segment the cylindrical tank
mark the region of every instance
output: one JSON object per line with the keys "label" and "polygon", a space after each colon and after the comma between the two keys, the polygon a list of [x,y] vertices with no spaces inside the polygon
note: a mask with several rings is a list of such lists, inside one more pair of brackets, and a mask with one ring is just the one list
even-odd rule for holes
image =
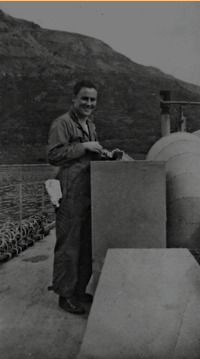
{"label": "cylindrical tank", "polygon": [[164,161],[166,164],[166,181],[167,203],[167,247],[200,248],[200,138],[194,134],[182,132],[177,132],[164,137],[163,137],[154,144],[147,155],[146,160],[151,161]]}
{"label": "cylindrical tank", "polygon": [[200,139],[200,130],[196,130],[198,131],[193,132],[193,134],[197,135]]}

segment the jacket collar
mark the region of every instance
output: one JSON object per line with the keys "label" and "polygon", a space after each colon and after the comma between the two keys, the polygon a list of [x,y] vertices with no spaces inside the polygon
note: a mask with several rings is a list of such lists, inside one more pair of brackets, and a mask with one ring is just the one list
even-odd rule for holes
{"label": "jacket collar", "polygon": [[[78,117],[75,109],[74,106],[71,106],[69,110],[69,114],[73,121],[77,123],[78,123]],[[92,122],[93,119],[92,116],[88,116],[88,117],[87,121],[90,122]]]}

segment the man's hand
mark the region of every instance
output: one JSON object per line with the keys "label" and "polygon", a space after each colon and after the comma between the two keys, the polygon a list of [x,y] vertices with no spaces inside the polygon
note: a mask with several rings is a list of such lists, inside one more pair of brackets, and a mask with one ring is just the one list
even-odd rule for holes
{"label": "man's hand", "polygon": [[93,152],[101,153],[102,147],[99,143],[100,142],[94,141],[90,141],[92,142],[88,142],[82,143],[82,144],[86,150]]}

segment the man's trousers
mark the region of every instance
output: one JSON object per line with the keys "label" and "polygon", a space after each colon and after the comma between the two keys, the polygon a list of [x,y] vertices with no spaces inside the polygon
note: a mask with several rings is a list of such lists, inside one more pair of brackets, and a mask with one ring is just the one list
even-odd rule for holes
{"label": "man's trousers", "polygon": [[62,200],[61,208],[59,208],[56,217],[56,242],[54,254],[53,283],[53,288],[54,292],[63,297],[69,297],[75,294],[82,295],[85,291],[86,287],[89,282],[92,272],[92,261],[91,228],[91,214],[90,207],[85,211],[84,216],[79,216],[77,215],[72,218],[71,216],[67,218],[67,206],[69,205]]}

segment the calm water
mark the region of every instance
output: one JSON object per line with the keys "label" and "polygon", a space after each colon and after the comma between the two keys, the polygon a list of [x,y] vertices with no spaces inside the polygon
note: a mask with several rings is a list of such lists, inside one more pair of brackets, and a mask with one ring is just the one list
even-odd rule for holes
{"label": "calm water", "polygon": [[[31,215],[42,211],[42,205],[44,205],[44,210],[48,213],[51,220],[55,220],[54,210],[45,188],[42,185],[47,179],[54,178],[54,169],[48,165],[17,165],[11,166],[1,165],[0,170],[0,226],[8,220],[19,221],[20,217],[20,208],[22,212],[22,218],[26,218]],[[20,197],[22,198],[21,207],[20,206]],[[21,193],[20,190],[20,184],[21,186]],[[42,186],[43,188],[43,194],[42,191]]]}

